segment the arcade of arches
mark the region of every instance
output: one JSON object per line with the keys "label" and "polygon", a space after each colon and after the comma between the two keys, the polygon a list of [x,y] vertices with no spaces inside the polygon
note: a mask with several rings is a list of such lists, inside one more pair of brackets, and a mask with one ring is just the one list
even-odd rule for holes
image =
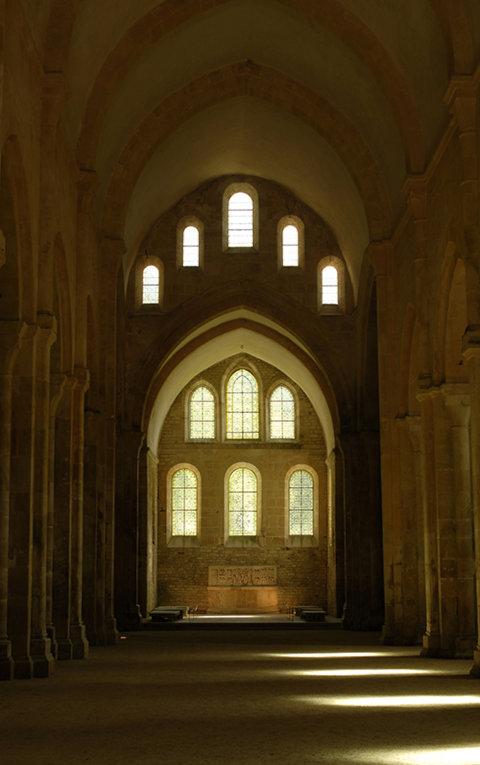
{"label": "arcade of arches", "polygon": [[[385,643],[417,645],[424,655],[471,658],[473,675],[480,675],[480,122],[480,4],[475,0],[393,0],[389,2],[269,0],[0,0],[0,678],[50,676],[57,660],[87,658],[89,645],[112,645],[142,612],[181,601],[202,611],[279,610],[309,600],[341,620],[346,629],[376,629]],[[213,567],[255,567],[276,573],[269,587],[215,588],[209,578]]]}

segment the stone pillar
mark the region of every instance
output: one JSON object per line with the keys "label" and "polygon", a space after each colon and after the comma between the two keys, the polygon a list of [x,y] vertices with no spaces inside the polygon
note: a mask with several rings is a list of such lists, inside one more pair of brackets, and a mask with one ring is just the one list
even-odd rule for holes
{"label": "stone pillar", "polygon": [[[139,456],[144,437],[140,430],[125,431],[118,433],[116,476],[116,493],[115,502],[116,506],[115,545],[116,567],[115,598],[115,611],[121,629],[129,629],[132,625],[132,617],[136,612],[136,605],[140,603],[139,596],[139,574],[146,581],[146,568],[139,560],[139,539],[138,541],[141,508],[147,507],[139,504],[139,499],[142,495],[138,485],[140,481],[146,482],[146,466]],[[146,603],[145,597],[143,609]]]}
{"label": "stone pillar", "polygon": [[[409,442],[406,446],[404,454],[403,487],[402,497],[403,505],[408,507],[406,514],[406,535],[405,544],[407,548],[408,566],[405,574],[409,583],[407,590],[408,594],[406,607],[408,624],[407,632],[412,638],[411,642],[416,643],[420,642],[425,629],[426,620],[425,613],[425,581],[424,538],[422,474],[422,436],[421,421],[419,416],[406,416],[405,423],[408,428]],[[415,528],[415,545],[410,544],[410,535]]]}
{"label": "stone pillar", "polygon": [[423,639],[422,656],[437,656],[440,648],[439,586],[438,575],[439,568],[437,538],[436,478],[436,465],[434,425],[435,410],[435,398],[442,396],[437,388],[430,391],[425,390],[418,396],[421,407],[422,451],[422,499],[424,534],[425,591],[426,624]]}
{"label": "stone pillar", "polygon": [[375,272],[377,299],[379,388],[380,396],[380,447],[383,547],[384,603],[385,612],[384,617],[383,638],[386,643],[394,641],[395,625],[395,496],[396,458],[394,451],[394,419],[396,412],[395,404],[398,378],[393,340],[392,318],[395,306],[392,267],[394,255],[393,245],[390,241],[372,242],[367,250]]}
{"label": "stone pillar", "polygon": [[455,548],[451,557],[447,557],[447,565],[452,577],[450,585],[455,594],[455,632],[454,657],[459,658],[470,658],[475,645],[476,629],[475,586],[472,506],[471,485],[470,440],[469,428],[470,422],[470,404],[469,385],[458,383],[442,386],[450,426],[449,430],[452,453],[453,484],[452,509],[452,522],[455,533]]}
{"label": "stone pillar", "polygon": [[52,476],[53,496],[51,515],[51,537],[50,541],[52,561],[52,618],[57,646],[57,658],[63,660],[72,658],[73,648],[71,637],[71,549],[72,507],[71,484],[71,458],[73,391],[76,384],[75,378],[62,376],[60,397],[54,418],[54,443],[55,447]]}
{"label": "stone pillar", "polygon": [[56,337],[56,323],[52,315],[40,315],[36,338],[34,408],[34,458],[33,481],[33,539],[32,562],[32,618],[31,626],[32,632],[30,650],[36,677],[48,677],[53,670],[53,658],[51,651],[50,639],[47,635],[47,553],[48,496],[49,441],[50,420],[49,415],[50,402],[49,397],[50,349]]}
{"label": "stone pillar", "polygon": [[88,369],[76,366],[74,370],[75,383],[73,387],[72,398],[70,455],[71,463],[71,510],[72,514],[71,533],[71,624],[70,635],[72,643],[72,658],[77,659],[85,658],[88,654],[88,642],[86,637],[82,614],[83,540],[83,492],[84,470],[83,458],[84,454],[84,400],[89,381]]}
{"label": "stone pillar", "polygon": [[145,444],[140,451],[138,463],[138,585],[139,589],[138,602],[144,615],[157,605],[157,534],[158,512],[158,459]]}
{"label": "stone pillar", "polygon": [[[412,445],[412,433],[413,423],[419,418],[399,417],[395,420],[396,451],[398,458],[397,479],[395,483],[395,532],[394,555],[394,576],[395,598],[394,606],[395,624],[392,639],[395,644],[415,644],[424,630],[420,620],[419,597],[419,570],[418,566],[419,548],[423,541],[423,534],[420,533],[418,517],[421,513],[421,504],[418,500],[416,481],[419,477],[416,467],[416,455]],[[423,587],[423,570],[421,576]]]}
{"label": "stone pillar", "polygon": [[7,618],[8,608],[8,581],[10,494],[12,393],[12,370],[18,353],[21,335],[25,328],[18,322],[2,320],[0,324],[0,358],[1,362],[0,377],[0,420],[1,424],[0,433],[0,680],[13,678],[14,665],[11,653],[11,643],[8,636]]}
{"label": "stone pillar", "polygon": [[27,325],[24,331],[12,379],[11,477],[10,488],[10,512],[9,537],[10,541],[8,585],[8,630],[11,641],[14,661],[14,673],[16,678],[29,678],[33,676],[33,664],[30,652],[31,624],[33,513],[34,412],[33,408],[35,381],[35,341],[37,330],[36,325]]}
{"label": "stone pillar", "polygon": [[468,367],[470,386],[471,416],[470,423],[470,445],[471,479],[473,514],[473,524],[475,559],[476,619],[477,631],[476,644],[474,652],[474,662],[470,675],[480,678],[480,331],[468,332],[464,337],[464,356],[468,363]]}
{"label": "stone pillar", "polygon": [[115,560],[114,554],[115,536],[115,469],[116,447],[116,422],[114,416],[110,415],[104,418],[105,444],[105,523],[104,548],[104,561],[105,577],[104,600],[104,620],[105,640],[106,644],[115,644],[119,639],[116,619],[114,613],[114,580],[115,574],[114,570]]}
{"label": "stone pillar", "polygon": [[63,374],[52,374],[50,378],[50,402],[49,417],[50,421],[48,483],[47,539],[47,593],[46,597],[47,627],[47,635],[50,637],[53,657],[57,659],[57,647],[53,614],[53,577],[54,555],[55,511],[55,459],[56,417],[59,404],[62,400],[63,390],[67,377]]}
{"label": "stone pillar", "polygon": [[[349,629],[378,629],[381,625],[383,618],[381,503],[380,498],[380,479],[378,473],[378,434],[358,433],[347,434],[343,433],[341,437],[341,443],[345,464],[345,594],[344,626]],[[371,467],[372,453],[376,463]]]}
{"label": "stone pillar", "polygon": [[341,616],[344,600],[344,572],[343,549],[343,525],[344,505],[342,471],[342,460],[340,452],[338,448],[331,451],[326,460],[327,470],[327,597],[327,609],[329,614],[336,616]]}
{"label": "stone pillar", "polygon": [[84,554],[83,577],[83,613],[89,642],[94,645],[105,644],[103,629],[103,609],[104,573],[98,572],[99,549],[103,550],[104,543],[102,531],[103,511],[103,500],[104,448],[100,424],[101,416],[97,409],[94,392],[91,387],[88,393],[88,405],[85,411],[85,464],[89,466],[84,478]]}

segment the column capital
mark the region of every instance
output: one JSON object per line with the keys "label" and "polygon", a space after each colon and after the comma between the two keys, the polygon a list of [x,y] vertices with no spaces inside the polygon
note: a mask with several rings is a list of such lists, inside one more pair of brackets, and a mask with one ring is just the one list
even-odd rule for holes
{"label": "column capital", "polygon": [[79,212],[87,214],[90,210],[90,209],[98,189],[99,185],[98,177],[95,171],[87,169],[80,169],[77,181],[78,207]]}
{"label": "column capital", "polygon": [[103,256],[102,261],[104,265],[111,274],[111,269],[115,269],[116,273],[121,266],[123,257],[127,249],[124,240],[121,238],[117,238],[104,236],[101,243],[101,248]]}
{"label": "column capital", "polygon": [[444,96],[444,100],[447,104],[451,113],[455,118],[461,132],[474,130],[476,125],[476,115],[479,83],[477,75],[459,75],[457,74],[452,76]]}
{"label": "column capital", "polygon": [[39,336],[45,344],[45,348],[49,349],[56,339],[57,335],[57,319],[52,314],[45,312],[37,312],[37,325],[39,332]]}
{"label": "column capital", "polygon": [[72,378],[75,384],[75,390],[81,393],[85,393],[88,389],[90,381],[90,374],[88,369],[84,367],[75,365],[73,373]]}
{"label": "column capital", "polygon": [[42,95],[43,115],[44,123],[49,127],[54,128],[58,123],[64,105],[68,99],[69,93],[68,81],[64,73],[60,71],[52,71],[43,74]]}
{"label": "column capital", "polygon": [[0,321],[0,365],[1,363],[0,373],[5,374],[11,373],[15,359],[21,346],[22,341],[27,330],[27,324],[20,320],[8,320],[4,319]]}
{"label": "column capital", "polygon": [[409,174],[402,187],[402,191],[407,201],[407,203],[416,221],[425,220],[427,216],[428,193],[426,177],[422,174]]}
{"label": "column capital", "polygon": [[368,246],[366,252],[374,270],[376,276],[390,276],[392,272],[394,253],[394,248],[391,240],[382,240],[380,241],[373,241]]}
{"label": "column capital", "polygon": [[442,396],[441,386],[429,384],[428,386],[424,384],[424,381],[418,381],[415,394],[416,399],[420,402],[430,399],[431,401]]}
{"label": "column capital", "polygon": [[465,332],[462,339],[462,355],[467,360],[475,357],[480,358],[480,326],[476,325],[471,325]]}

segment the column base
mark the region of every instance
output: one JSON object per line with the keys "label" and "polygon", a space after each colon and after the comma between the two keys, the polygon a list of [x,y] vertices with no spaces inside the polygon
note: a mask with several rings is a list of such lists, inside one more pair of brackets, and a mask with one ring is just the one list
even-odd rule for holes
{"label": "column base", "polygon": [[11,680],[14,676],[14,661],[11,652],[11,644],[9,640],[5,639],[0,641],[0,680]]}
{"label": "column base", "polygon": [[476,636],[463,636],[456,639],[456,644],[454,657],[458,659],[470,659],[474,653],[475,648],[476,644]]}
{"label": "column base", "polygon": [[105,619],[105,625],[106,645],[115,645],[119,643],[119,633],[117,627],[117,623],[116,618],[112,616]]}
{"label": "column base", "polygon": [[89,644],[86,635],[85,626],[82,622],[81,624],[71,625],[70,631],[72,647],[72,659],[83,659],[88,656]]}
{"label": "column base", "polygon": [[420,655],[427,658],[431,658],[438,657],[440,652],[440,634],[438,633],[431,634],[425,633],[422,640],[423,646]]}
{"label": "column base", "polygon": [[480,678],[480,646],[477,646],[473,654],[474,663],[469,673],[470,677],[475,678]]}
{"label": "column base", "polygon": [[54,659],[51,653],[51,648],[50,639],[47,637],[39,637],[37,638],[31,638],[30,645],[31,657],[33,664],[33,673],[34,677],[48,677],[52,675],[54,670]]}
{"label": "column base", "polygon": [[71,660],[73,655],[73,648],[72,641],[68,638],[59,638],[57,641],[57,656],[58,660]]}
{"label": "column base", "polygon": [[14,657],[14,678],[19,679],[30,679],[34,677],[33,670],[33,662],[30,656],[24,656],[20,657]]}
{"label": "column base", "polygon": [[48,625],[46,630],[48,638],[50,639],[52,656],[56,659],[58,650],[56,636],[56,630],[53,624]]}

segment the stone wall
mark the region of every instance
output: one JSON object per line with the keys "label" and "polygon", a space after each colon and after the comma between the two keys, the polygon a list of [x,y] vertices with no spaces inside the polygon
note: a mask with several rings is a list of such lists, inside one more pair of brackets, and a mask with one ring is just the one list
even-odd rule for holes
{"label": "stone wall", "polygon": [[[287,382],[297,393],[299,405],[299,439],[292,443],[268,443],[265,438],[265,417],[261,417],[261,437],[258,442],[235,442],[218,439],[211,443],[191,443],[185,441],[185,399],[195,380],[177,397],[164,423],[159,449],[158,598],[161,604],[185,603],[206,610],[208,606],[208,567],[231,565],[276,565],[279,608],[285,608],[286,604],[311,603],[326,606],[326,577],[327,473],[325,463],[326,453],[321,429],[315,413],[305,394],[277,369],[257,359],[237,357],[229,359],[208,369],[197,380],[209,383],[221,395],[225,374],[235,362],[247,364],[258,373],[263,411],[266,393],[275,382]],[[233,546],[225,541],[224,512],[225,500],[224,477],[229,467],[236,462],[246,462],[255,466],[261,474],[262,523],[257,545]],[[167,472],[178,463],[190,463],[199,470],[201,478],[201,521],[198,541],[186,540],[185,546],[178,548],[178,537],[169,544],[166,536]],[[290,546],[285,531],[285,478],[287,471],[295,465],[311,465],[318,477],[319,514],[318,536],[313,547],[310,538],[304,540],[304,547]]]}

